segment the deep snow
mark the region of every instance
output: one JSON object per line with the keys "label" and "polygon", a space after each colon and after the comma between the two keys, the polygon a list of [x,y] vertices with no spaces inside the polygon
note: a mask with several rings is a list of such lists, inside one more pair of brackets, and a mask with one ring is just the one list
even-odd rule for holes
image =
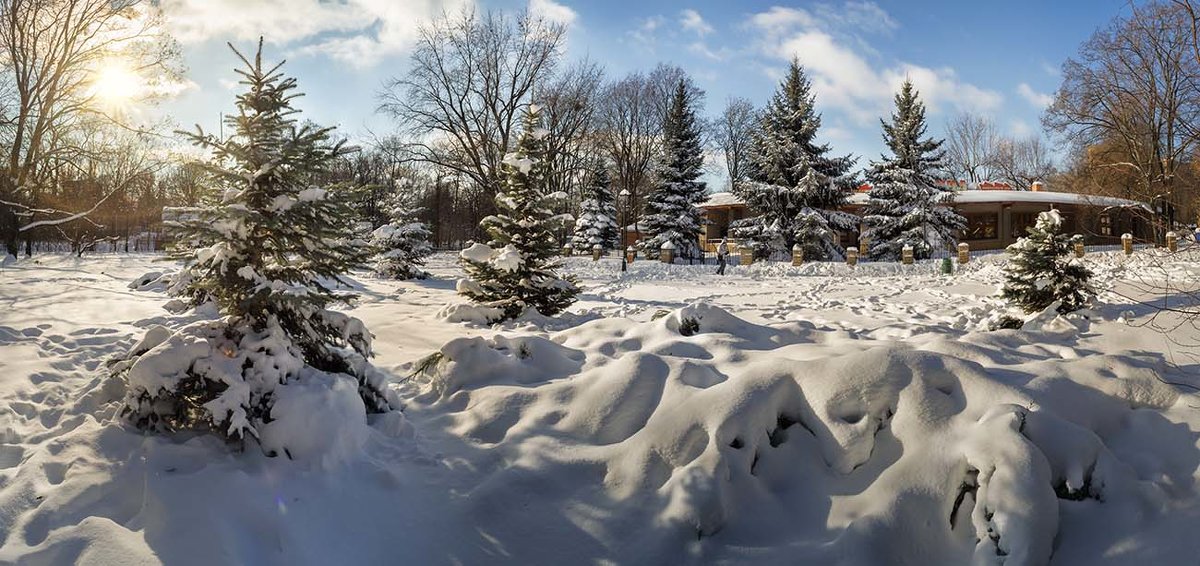
{"label": "deep snow", "polygon": [[[570,315],[554,319],[529,317],[495,329],[447,320],[459,271],[450,253],[431,257],[428,281],[354,280],[363,299],[353,311],[375,333],[376,366],[391,374],[405,412],[373,416],[368,423],[304,431],[313,444],[295,460],[232,452],[215,438],[145,436],[115,418],[124,385],[105,377],[105,359],[126,351],[154,325],[177,328],[204,315],[179,318],[165,311],[161,286],[128,287],[146,272],[172,270],[151,256],[41,257],[0,268],[0,563],[325,563],[617,563],[1070,564],[1195,563],[1200,525],[1200,406],[1190,384],[1200,384],[1186,326],[1171,340],[1142,323],[1152,310],[1105,292],[1095,310],[1064,318],[1044,313],[1019,330],[986,331],[990,319],[1005,311],[997,297],[1003,254],[975,260],[954,276],[936,275],[936,265],[836,264],[730,266],[728,277],[715,277],[712,266],[669,266],[638,259],[622,277],[616,260],[570,259],[567,271],[580,277],[584,290]],[[1100,286],[1135,295],[1164,259],[1151,250],[1128,260],[1116,254],[1087,256]],[[1194,282],[1200,261],[1172,258],[1164,276]],[[279,411],[338,413],[300,398],[280,401]]]}

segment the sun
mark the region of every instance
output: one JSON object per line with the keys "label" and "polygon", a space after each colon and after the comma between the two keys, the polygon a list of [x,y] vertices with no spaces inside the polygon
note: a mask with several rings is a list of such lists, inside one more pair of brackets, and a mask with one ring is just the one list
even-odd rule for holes
{"label": "sun", "polygon": [[112,108],[122,108],[141,96],[146,87],[146,81],[120,61],[107,61],[96,69],[91,84],[91,94],[102,105]]}

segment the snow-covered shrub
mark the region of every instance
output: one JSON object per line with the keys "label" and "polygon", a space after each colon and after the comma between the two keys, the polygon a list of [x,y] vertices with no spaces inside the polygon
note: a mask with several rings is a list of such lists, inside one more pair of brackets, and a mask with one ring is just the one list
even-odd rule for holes
{"label": "snow-covered shrub", "polygon": [[[354,212],[342,197],[345,187],[315,185],[335,159],[347,152],[341,143],[330,143],[330,130],[296,124],[290,102],[296,81],[261,63],[261,43],[253,63],[238,54],[247,67],[239,71],[250,88],[236,100],[240,115],[228,118],[235,135],[223,140],[198,131],[191,140],[213,154],[206,168],[221,197],[170,223],[175,242],[170,257],[183,263],[182,270],[171,278],[168,291],[195,307],[215,308],[220,318],[186,326],[173,333],[161,327],[154,329],[122,359],[114,360],[113,371],[129,383],[122,413],[139,427],[158,430],[200,429],[212,431],[233,441],[257,438],[268,452],[278,452],[269,443],[287,448],[286,434],[273,433],[271,443],[261,435],[266,425],[277,430],[286,419],[279,400],[295,398],[290,387],[304,387],[307,397],[326,395],[325,401],[308,399],[304,406],[335,406],[358,413],[388,411],[397,405],[382,376],[365,361],[371,354],[371,336],[360,320],[329,309],[333,304],[350,302],[353,296],[334,292],[328,285],[350,269],[364,264],[371,249],[355,237]],[[329,427],[342,427],[347,415],[330,413],[305,417]],[[354,384],[358,404],[344,402],[345,381]]]}
{"label": "snow-covered shrub", "polygon": [[1038,313],[1058,301],[1057,312],[1065,313],[1080,309],[1094,293],[1088,284],[1092,273],[1074,257],[1072,251],[1077,237],[1059,233],[1062,225],[1062,219],[1057,209],[1039,213],[1035,226],[1028,228],[1028,234],[1006,249],[1011,256],[1005,268],[1005,282],[1001,292],[1001,296],[1027,313]]}
{"label": "snow-covered shrub", "polygon": [[431,233],[425,224],[417,220],[417,215],[421,210],[414,201],[415,194],[407,190],[407,185],[401,185],[385,204],[385,212],[389,221],[371,232],[370,241],[377,253],[372,270],[379,276],[394,279],[404,279],[425,278],[428,274],[421,269],[426,258],[434,252],[429,240]]}
{"label": "snow-covered shrub", "polygon": [[372,233],[372,244],[379,252],[374,265],[374,272],[381,277],[396,279],[423,279],[429,275],[420,268],[424,263],[424,259],[434,252],[429,241],[430,232],[424,223],[399,220],[376,228]]}
{"label": "snow-covered shrub", "polygon": [[581,203],[581,210],[576,222],[571,244],[574,249],[590,251],[598,244],[602,250],[610,250],[618,245],[618,228],[616,220],[616,211],[608,173],[606,168],[602,162],[596,168],[592,176],[592,181],[588,190],[588,198]]}
{"label": "snow-covered shrub", "polygon": [[461,252],[460,258],[468,277],[457,282],[457,291],[484,308],[497,309],[503,314],[496,320],[517,318],[528,309],[534,309],[547,316],[561,312],[574,302],[579,290],[572,277],[558,275],[559,264],[555,260],[559,252],[554,230],[571,217],[555,216],[551,211],[552,202],[564,197],[561,193],[546,194],[544,142],[545,130],[540,127],[540,109],[532,104],[525,117],[524,131],[517,144],[516,151],[506,156],[503,164],[507,177],[505,188],[496,197],[498,213],[483,220],[481,224],[492,239],[488,244],[476,243]]}

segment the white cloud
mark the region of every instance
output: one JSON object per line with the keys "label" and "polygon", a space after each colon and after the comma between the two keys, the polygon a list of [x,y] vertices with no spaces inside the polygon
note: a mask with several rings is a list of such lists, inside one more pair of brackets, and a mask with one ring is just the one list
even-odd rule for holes
{"label": "white cloud", "polygon": [[558,3],[553,0],[529,0],[529,9],[530,13],[541,17],[550,22],[561,24],[568,27],[572,26],[578,19],[578,13],[571,8],[563,4]]}
{"label": "white cloud", "polygon": [[636,41],[644,44],[651,45],[655,43],[658,29],[667,22],[662,16],[658,15],[643,19],[636,28],[626,33]]}
{"label": "white cloud", "polygon": [[1039,109],[1044,109],[1052,104],[1054,98],[1051,94],[1041,93],[1034,90],[1031,86],[1026,83],[1020,83],[1016,90],[1018,94],[1032,105]]}
{"label": "white cloud", "polygon": [[161,6],[174,36],[185,44],[211,40],[234,41],[254,40],[261,36],[269,43],[281,45],[295,44],[320,37],[318,42],[300,46],[300,52],[322,54],[359,67],[371,66],[384,57],[406,52],[417,39],[420,26],[444,13],[455,13],[473,0],[345,0],[338,2],[314,0],[163,0]]}
{"label": "white cloud", "polygon": [[730,52],[728,49],[723,47],[715,50],[702,41],[697,41],[688,45],[689,50],[708,59],[715,61],[723,61],[729,58]]}
{"label": "white cloud", "polygon": [[684,30],[689,30],[697,34],[698,36],[703,37],[714,31],[713,27],[705,21],[703,17],[694,9],[685,9],[681,11],[680,22]]}
{"label": "white cloud", "polygon": [[751,16],[748,25],[760,36],[759,51],[769,57],[784,61],[796,57],[804,65],[822,106],[837,108],[859,125],[872,124],[891,110],[893,96],[906,78],[913,80],[930,112],[936,114],[952,108],[985,112],[997,109],[1004,98],[998,93],[963,82],[951,67],[932,68],[900,60],[880,65],[859,33],[868,28],[878,32],[894,29],[899,25],[879,7],[869,2],[850,2],[841,13],[832,13],[828,7],[818,7],[815,12],[777,6]]}

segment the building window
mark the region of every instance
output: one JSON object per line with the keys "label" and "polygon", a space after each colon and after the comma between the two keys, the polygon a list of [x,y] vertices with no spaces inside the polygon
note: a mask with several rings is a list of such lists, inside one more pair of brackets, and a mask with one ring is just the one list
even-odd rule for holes
{"label": "building window", "polygon": [[1027,235],[1027,230],[1036,224],[1037,212],[1029,212],[1017,213],[1015,212],[1011,214],[1011,237],[1015,239],[1023,237]]}
{"label": "building window", "polygon": [[1099,221],[1100,227],[1100,231],[1101,235],[1106,236],[1111,236],[1113,232],[1111,217],[1106,213],[1101,215]]}
{"label": "building window", "polygon": [[999,213],[978,213],[976,214],[965,214],[966,224],[964,240],[985,240],[996,239],[998,235]]}

